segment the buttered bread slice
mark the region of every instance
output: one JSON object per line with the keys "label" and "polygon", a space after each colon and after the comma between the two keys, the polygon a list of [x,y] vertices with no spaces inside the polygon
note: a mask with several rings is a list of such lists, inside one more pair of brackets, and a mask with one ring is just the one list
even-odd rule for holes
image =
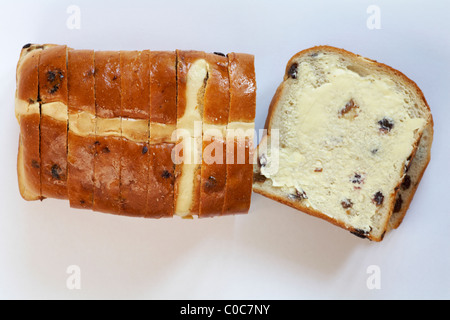
{"label": "buttered bread slice", "polygon": [[[385,65],[337,48],[321,46],[300,52],[291,58],[287,65],[285,76],[272,101],[266,123],[267,134],[259,143],[254,173],[254,191],[313,215],[325,219],[350,231],[358,236],[377,241],[382,241],[396,204],[398,191],[407,176],[407,172],[420,144],[422,136],[426,136],[426,141],[420,152],[426,154],[432,140],[432,117],[425,98],[416,84],[401,73]],[[422,164],[418,170],[422,173],[426,166]],[[415,179],[420,181],[421,174],[416,174]]]}

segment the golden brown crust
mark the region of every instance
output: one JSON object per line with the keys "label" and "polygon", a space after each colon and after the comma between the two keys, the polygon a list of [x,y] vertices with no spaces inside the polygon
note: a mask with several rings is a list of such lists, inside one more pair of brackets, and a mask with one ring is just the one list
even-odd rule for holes
{"label": "golden brown crust", "polygon": [[95,70],[94,59],[94,50],[68,50],[68,60],[67,64],[68,70],[68,104],[69,112],[85,111],[95,115],[95,85],[94,74]]}
{"label": "golden brown crust", "polygon": [[[249,54],[235,53],[230,53],[228,56],[228,67],[230,87],[230,96],[229,123],[234,122],[239,122],[254,123],[256,108],[256,80],[254,66],[254,56]],[[230,150],[234,150],[234,156],[231,164],[227,156],[227,183],[226,187],[223,214],[247,213],[250,207],[251,200],[253,173],[253,167],[252,163],[254,149],[252,140],[246,138],[244,143],[234,139],[233,145],[229,145]],[[245,150],[245,162],[239,161],[238,154],[239,150]]]}
{"label": "golden brown crust", "polygon": [[147,49],[143,51],[120,51],[121,88],[121,116],[127,118],[149,120],[150,104],[150,89],[149,58],[149,53]]}
{"label": "golden brown crust", "polygon": [[121,94],[120,87],[121,83],[120,60],[120,52],[116,51],[95,51],[95,84],[96,106],[96,117],[109,118],[120,117],[121,99]]}
{"label": "golden brown crust", "polygon": [[[226,164],[226,147],[225,138],[219,130],[220,136],[206,137],[204,131],[203,136],[200,199],[199,217],[210,217],[222,214],[225,196],[226,178],[227,171]],[[228,60],[226,57],[215,54],[207,54],[207,61],[209,65],[208,79],[205,91],[204,101],[203,120],[203,125],[216,125],[225,126],[228,122],[229,104],[230,106],[229,91]]]}
{"label": "golden brown crust", "polygon": [[[69,121],[68,144],[67,163],[68,161],[68,171],[67,184],[70,207],[90,209],[93,207],[94,173],[95,135],[79,136],[70,130],[70,121]],[[89,112],[90,114],[95,115],[95,108],[94,51],[92,50],[69,50],[68,55],[68,111],[69,115],[76,114],[81,111]]]}
{"label": "golden brown crust", "polygon": [[256,79],[254,63],[254,56],[250,54],[240,53],[232,53],[234,52],[228,54],[229,77],[231,86],[230,89],[230,99],[229,122],[253,122],[255,118],[256,106]]}
{"label": "golden brown crust", "polygon": [[177,116],[177,85],[176,62],[176,56],[175,52],[167,51],[151,51],[149,55],[150,65],[150,98],[151,102],[150,105],[151,122],[155,122],[165,124],[176,124]]}
{"label": "golden brown crust", "polygon": [[[94,170],[94,198],[93,209],[97,211],[115,214],[120,214],[121,209],[120,202],[120,174],[121,152],[121,138],[120,133],[115,136],[100,136],[96,134],[95,145]],[[120,53],[116,51],[100,51],[95,53],[95,77],[96,117],[109,118],[113,118],[120,117],[121,103],[121,96],[120,85],[121,81],[120,58]]]}
{"label": "golden brown crust", "polygon": [[[67,190],[67,121],[61,121],[41,113],[40,128],[41,182],[41,188],[42,196],[51,198],[64,199],[68,199]],[[41,53],[39,67],[39,94],[42,105],[54,102],[59,102],[67,105],[68,101],[66,61],[67,47],[63,45],[46,47]]]}

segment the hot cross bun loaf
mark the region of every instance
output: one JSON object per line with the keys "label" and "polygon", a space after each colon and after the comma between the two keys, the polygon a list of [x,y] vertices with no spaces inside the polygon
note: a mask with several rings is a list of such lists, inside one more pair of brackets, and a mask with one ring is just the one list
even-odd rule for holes
{"label": "hot cross bun loaf", "polygon": [[[226,126],[243,129],[253,125],[256,103],[253,55],[209,53],[201,51],[153,51],[149,50],[115,51],[76,50],[63,45],[46,44],[42,45],[27,44],[22,49],[17,67],[16,115],[20,128],[17,170],[20,193],[25,200],[52,198],[69,200],[70,207],[120,215],[151,218],[174,217],[211,217],[237,212],[229,203],[240,208],[239,212],[248,213],[252,193],[250,162],[245,166],[226,163]],[[235,197],[228,191],[228,181],[243,196]],[[229,115],[243,112],[248,115],[244,120]],[[245,183],[235,184],[240,177],[245,177]],[[239,103],[229,97],[241,99]]]}

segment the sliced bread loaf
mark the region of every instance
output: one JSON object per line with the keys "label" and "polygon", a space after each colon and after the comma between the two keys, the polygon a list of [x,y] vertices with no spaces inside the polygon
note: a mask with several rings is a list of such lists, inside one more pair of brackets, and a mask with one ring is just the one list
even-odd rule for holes
{"label": "sliced bread loaf", "polygon": [[[110,51],[76,50],[63,45],[49,44],[40,45],[28,44],[22,48],[17,68],[15,112],[20,128],[17,170],[20,193],[25,200],[36,200],[48,198],[68,199],[71,207],[127,216],[157,218],[179,216],[188,218],[194,216],[205,217],[247,212],[250,207],[252,174],[251,156],[255,109],[256,87],[252,55],[233,53],[229,55],[196,51]],[[238,137],[225,135],[229,129],[238,131]],[[243,164],[235,160],[244,157]],[[230,152],[232,161],[226,163]]]}
{"label": "sliced bread loaf", "polygon": [[[287,65],[283,81],[278,88],[270,106],[266,124],[267,134],[261,141],[256,152],[257,160],[254,167],[254,191],[347,229],[358,236],[376,241],[383,239],[396,204],[397,194],[415,155],[422,136],[426,137],[423,150],[418,153],[426,160],[420,161],[418,172],[422,172],[429,156],[424,156],[432,141],[432,117],[425,98],[416,84],[400,72],[385,65],[341,49],[327,46],[319,46],[299,52],[291,58]],[[416,186],[422,174],[415,174]]]}

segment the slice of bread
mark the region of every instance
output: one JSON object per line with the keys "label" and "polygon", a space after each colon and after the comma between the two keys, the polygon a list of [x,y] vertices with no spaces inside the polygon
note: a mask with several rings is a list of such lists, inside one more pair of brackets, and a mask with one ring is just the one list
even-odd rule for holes
{"label": "slice of bread", "polygon": [[29,201],[42,199],[40,187],[40,152],[39,148],[40,134],[39,130],[40,120],[40,104],[38,98],[38,92],[39,88],[38,81],[38,74],[39,58],[43,47],[39,45],[27,44],[22,48],[17,66],[16,75],[15,114],[20,127],[19,146],[17,161],[17,169],[19,189],[21,195],[24,199]]}
{"label": "slice of bread", "polygon": [[46,45],[40,56],[39,69],[39,95],[41,102],[40,135],[40,151],[41,163],[40,167],[42,197],[61,199],[68,199],[67,186],[67,134],[68,110],[67,106],[68,100],[67,77],[67,46],[63,45]]}
{"label": "slice of bread", "polygon": [[208,65],[208,78],[205,90],[203,114],[202,151],[201,180],[199,215],[200,218],[217,216],[222,214],[225,195],[227,167],[226,166],[226,129],[228,121],[229,105],[230,104],[229,93],[228,58],[224,55],[219,53],[207,53],[206,58]]}
{"label": "slice of bread", "polygon": [[68,77],[68,123],[69,123],[67,151],[67,184],[69,203],[72,208],[92,209],[93,205],[94,181],[94,157],[95,135],[95,111],[94,50],[69,50],[67,59]]}
{"label": "slice of bread", "polygon": [[120,214],[121,210],[120,199],[120,176],[121,154],[121,84],[120,51],[95,51],[94,57],[95,65],[95,74],[96,120],[96,133],[94,167],[94,199],[93,210],[96,211],[114,214]]}
{"label": "slice of bread", "polygon": [[[430,147],[432,140],[432,127],[432,116],[426,100],[417,85],[400,72],[385,65],[341,49],[327,46],[319,46],[302,51],[293,56],[287,64],[284,80],[278,88],[271,103],[266,123],[267,135],[260,141],[254,168],[254,191],[305,212],[329,221],[352,232],[357,236],[376,241],[382,241],[394,210],[398,192],[419,146],[422,136],[426,137],[424,151]],[[416,183],[421,179],[418,173]]]}
{"label": "slice of bread", "polygon": [[175,205],[175,214],[184,217],[191,217],[199,214],[200,185],[201,177],[202,149],[202,121],[204,101],[204,94],[208,76],[208,65],[206,61],[206,53],[201,51],[187,51],[177,50],[177,143],[174,150],[176,166],[175,167],[175,185],[174,189]]}
{"label": "slice of bread", "polygon": [[150,75],[150,133],[149,156],[148,192],[147,201],[148,203],[146,217],[157,218],[168,217],[172,217],[174,213],[174,175],[175,166],[172,160],[172,152],[176,139],[173,139],[172,135],[176,128],[177,120],[177,72],[176,66],[177,60],[175,51],[150,51],[149,57]]}
{"label": "slice of bread", "polygon": [[121,106],[122,128],[121,165],[120,183],[121,215],[145,217],[147,210],[148,177],[149,157],[148,149],[150,112],[150,86],[149,61],[148,50],[142,51],[120,51],[120,58],[121,80]]}
{"label": "slice of bread", "polygon": [[252,190],[254,135],[254,123],[256,108],[256,80],[254,60],[254,56],[250,54],[232,52],[228,54],[228,69],[230,85],[230,104],[226,143],[227,180],[223,210],[223,215],[234,214],[243,214],[248,213],[251,203]]}

